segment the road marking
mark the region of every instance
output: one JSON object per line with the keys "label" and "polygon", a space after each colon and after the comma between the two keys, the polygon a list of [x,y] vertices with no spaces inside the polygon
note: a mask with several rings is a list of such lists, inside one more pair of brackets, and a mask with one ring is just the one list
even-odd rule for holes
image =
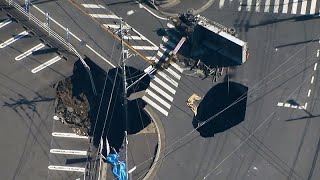
{"label": "road marking", "polygon": [[[112,67],[115,68],[115,66],[109,61],[97,52],[90,46],[86,44],[86,47],[89,49],[98,56],[106,62]],[[59,23],[54,19],[50,17],[49,18],[50,20],[56,24],[65,31],[66,31],[66,28]],[[70,35],[80,42],[82,41],[81,39],[71,32],[70,31]],[[41,13],[44,15],[45,15],[45,12],[41,10],[41,9],[36,6],[32,4],[31,5]]]}
{"label": "road marking", "polygon": [[147,59],[155,61],[157,58],[156,56],[146,56]]}
{"label": "road marking", "polygon": [[158,74],[169,82],[176,87],[178,86],[178,83],[170,77],[161,71],[157,71]]}
{"label": "road marking", "polygon": [[317,57],[319,57],[319,54],[320,50],[318,48],[317,53]]}
{"label": "road marking", "polygon": [[157,51],[159,48],[160,47],[148,46],[132,46],[134,49],[139,50],[153,50]]}
{"label": "road marking", "polygon": [[163,36],[162,39],[162,41],[168,45],[173,49],[176,45],[171,41],[169,41],[169,39],[167,37]]}
{"label": "road marking", "polygon": [[167,27],[170,28],[175,28],[175,26],[173,24],[169,23],[167,23]]}
{"label": "road marking", "polygon": [[255,11],[258,12],[260,12],[260,0],[257,0],[256,3]]}
{"label": "road marking", "polygon": [[277,106],[278,106],[282,107],[284,103],[280,102],[278,102]]}
{"label": "road marking", "polygon": [[315,63],[314,68],[314,72],[317,68],[317,63]]}
{"label": "road marking", "polygon": [[47,167],[49,168],[47,169],[52,170],[67,171],[80,172],[84,173],[85,172],[85,168],[79,167],[62,166],[57,166],[51,165]]}
{"label": "road marking", "polygon": [[153,98],[159,102],[167,108],[170,109],[171,107],[171,105],[165,101],[156,94],[150,90],[148,88],[146,91],[147,95],[148,94]]}
{"label": "road marking", "polygon": [[253,0],[247,0],[246,10],[249,11],[251,11],[252,1]]}
{"label": "road marking", "polygon": [[265,5],[265,7],[264,12],[269,12],[270,2],[270,0],[266,0]]}
{"label": "road marking", "polygon": [[238,11],[241,11],[242,5],[242,0],[239,0],[240,6],[239,4]]}
{"label": "road marking", "polygon": [[95,4],[80,4],[86,8],[90,8],[95,9],[106,8],[104,6]]}
{"label": "road marking", "polygon": [[158,105],[151,100],[145,96],[143,96],[142,99],[147,103],[152,106],[166,116],[168,116],[168,112]]}
{"label": "road marking", "polygon": [[219,8],[223,8],[225,1],[226,0],[220,0],[219,3]]}
{"label": "road marking", "polygon": [[44,47],[45,47],[45,45],[41,43],[32,48],[21,54],[14,59],[17,61],[19,61],[24,58],[32,54],[33,52],[38,50]]}
{"label": "road marking", "polygon": [[312,76],[311,80],[311,84],[313,84],[314,80],[314,76]]}
{"label": "road marking", "polygon": [[121,18],[113,14],[88,14],[94,18],[99,18],[104,19],[102,18],[113,19],[121,19]]}
{"label": "road marking", "polygon": [[316,6],[317,0],[313,0],[311,1],[310,14],[315,14]]}
{"label": "road marking", "polygon": [[298,5],[298,0],[293,0],[292,7],[292,11],[291,12],[292,14],[296,14]]}
{"label": "road marking", "polygon": [[279,0],[275,0],[274,5],[274,13],[278,13],[279,9]]}
{"label": "road marking", "polygon": [[74,133],[66,133],[54,132],[53,131],[52,136],[57,137],[73,138],[86,139],[90,138],[88,136],[84,136],[78,135]]}
{"label": "road marking", "polygon": [[154,84],[155,83],[150,82],[150,86],[152,89],[156,91],[171,102],[173,101],[173,97],[172,97],[160,88]]}
{"label": "road marking", "polygon": [[50,60],[49,60],[46,62],[31,70],[32,73],[36,73],[47,67],[60,60],[62,58],[59,56],[57,56],[55,57]]}
{"label": "road marking", "polygon": [[302,1],[301,10],[301,14],[306,14],[306,12],[308,0],[304,0]]}
{"label": "road marking", "polygon": [[133,14],[134,14],[134,10],[129,10],[129,12],[128,10],[126,14],[129,16]]}
{"label": "road marking", "polygon": [[179,65],[172,61],[169,63],[174,67],[181,73],[183,72],[183,70]]}
{"label": "road marking", "polygon": [[73,150],[56,149],[55,149],[50,149],[50,153],[57,154],[62,154],[77,155],[81,155],[85,156],[87,155],[87,151]]}
{"label": "road marking", "polygon": [[306,109],[308,104],[307,102],[306,102],[304,107],[302,108]]}
{"label": "road marking", "polygon": [[145,37],[135,36],[124,36],[124,39],[127,40],[132,40],[130,39],[135,40],[146,40],[146,38]]}
{"label": "road marking", "polygon": [[177,93],[176,92],[176,91],[161,80],[155,76],[154,79],[156,82],[165,88],[173,94]]}
{"label": "road marking", "polygon": [[11,44],[25,36],[29,34],[27,31],[24,31],[15,36],[9,39],[1,44],[0,43],[0,48],[3,48]]}
{"label": "road marking", "polygon": [[290,107],[291,105],[292,104],[286,103],[284,103],[284,107]]}
{"label": "road marking", "polygon": [[283,4],[283,8],[282,13],[287,13],[288,11],[289,0],[284,0]]}
{"label": "road marking", "polygon": [[295,109],[299,107],[296,105],[293,105],[290,107]]}
{"label": "road marking", "polygon": [[143,8],[144,9],[154,16],[155,17],[159,19],[166,20],[168,20],[168,18],[165,18],[161,17],[154,13],[139,2],[137,1],[135,1],[139,4],[139,8]]}
{"label": "road marking", "polygon": [[164,70],[168,72],[169,72],[169,73],[179,80],[181,79],[181,76],[174,71],[169,67]]}
{"label": "road marking", "polygon": [[115,29],[119,29],[120,27],[120,25],[114,24],[103,24],[104,26],[110,29],[110,28]]}
{"label": "road marking", "polygon": [[308,92],[308,97],[310,97],[311,91],[311,89],[309,89]]}
{"label": "road marking", "polygon": [[1,28],[7,25],[13,21],[10,19],[6,19],[6,20],[0,23],[0,28]]}

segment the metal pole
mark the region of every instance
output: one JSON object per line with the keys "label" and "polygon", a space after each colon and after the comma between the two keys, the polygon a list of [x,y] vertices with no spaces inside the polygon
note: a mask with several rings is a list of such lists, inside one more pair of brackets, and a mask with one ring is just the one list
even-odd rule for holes
{"label": "metal pole", "polygon": [[123,35],[124,37],[123,30],[123,21],[124,20],[120,19],[120,28],[121,38],[122,58],[120,63],[122,64],[123,85],[123,92],[124,90],[123,98],[124,116],[125,126],[126,130],[125,131],[125,152],[126,170],[126,179],[128,180],[128,151],[127,153],[128,147],[128,142],[127,133],[128,127],[127,116],[128,118],[127,110],[127,106],[128,102],[127,97],[127,87],[126,76],[125,61],[127,57],[125,57],[125,52],[123,42]]}

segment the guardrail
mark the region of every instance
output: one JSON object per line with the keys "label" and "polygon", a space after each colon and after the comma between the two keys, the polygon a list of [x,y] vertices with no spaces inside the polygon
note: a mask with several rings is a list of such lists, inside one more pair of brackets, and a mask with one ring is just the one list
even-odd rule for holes
{"label": "guardrail", "polygon": [[48,23],[44,23],[34,16],[28,11],[29,7],[25,8],[24,8],[17,3],[12,0],[6,0],[6,2],[10,5],[8,6],[12,6],[25,16],[28,17],[29,20],[33,22],[47,32],[48,32],[49,36],[53,37],[54,38],[69,49],[69,51],[73,52],[80,60],[86,69],[89,75],[92,87],[93,92],[96,96],[97,95],[93,79],[90,68],[78,52],[71,43],[66,41],[66,40],[53,30],[51,29]]}

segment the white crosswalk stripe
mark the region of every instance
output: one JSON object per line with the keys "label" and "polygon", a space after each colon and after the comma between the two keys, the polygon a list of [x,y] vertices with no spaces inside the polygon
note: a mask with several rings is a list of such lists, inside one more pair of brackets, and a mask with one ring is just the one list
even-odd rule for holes
{"label": "white crosswalk stripe", "polygon": [[0,23],[0,28],[1,28],[11,23],[13,21],[10,19],[6,19],[6,20]]}
{"label": "white crosswalk stripe", "polygon": [[[262,11],[268,13],[284,13],[299,14],[304,15],[309,14],[313,15],[316,13],[317,5],[317,0],[291,0],[293,1],[287,0],[240,0],[236,1],[232,0],[218,0],[218,1],[217,5],[219,9],[221,9],[227,6],[239,2],[238,7],[238,11],[249,11],[247,12],[253,11],[258,12]],[[319,11],[320,13],[320,8]],[[291,10],[290,12],[288,11]]]}
{"label": "white crosswalk stripe", "polygon": [[115,19],[121,19],[121,18],[115,15],[111,14],[88,14],[94,18],[100,18]]}

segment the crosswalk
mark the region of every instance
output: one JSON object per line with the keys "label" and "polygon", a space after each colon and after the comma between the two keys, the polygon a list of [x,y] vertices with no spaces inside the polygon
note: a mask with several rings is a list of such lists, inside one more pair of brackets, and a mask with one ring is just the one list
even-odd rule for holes
{"label": "crosswalk", "polygon": [[[181,74],[183,70],[179,65],[174,62],[171,62],[171,66],[165,69],[156,71],[151,65],[144,70],[144,72],[149,74],[152,78],[148,88],[146,89],[145,94],[142,98],[145,102],[151,106],[164,115],[168,116],[176,91],[178,83],[181,78]],[[135,29],[128,24],[126,22],[124,29],[128,29],[128,34],[124,36],[124,39],[128,41],[132,48],[138,51],[148,59],[156,63],[165,59],[178,43],[179,39],[177,38],[178,34],[171,34],[162,37],[162,42],[159,47],[156,45],[143,35]],[[91,17],[96,19],[100,23],[107,28],[111,30],[115,33],[119,31],[120,27],[119,21],[121,18],[116,15],[108,9],[102,5],[94,4],[81,4],[83,8],[87,10],[87,12]]]}
{"label": "crosswalk", "polygon": [[[172,97],[176,94],[176,90],[178,86],[178,82],[181,78],[180,74],[184,71],[179,65],[174,62],[171,62],[169,67],[166,69],[155,71],[152,66],[147,67],[143,72],[150,74],[152,78],[149,86],[146,91],[145,95],[142,98],[144,101],[163,114],[163,115],[168,116],[170,108],[174,98]],[[146,57],[151,60],[152,60],[156,63],[163,60],[167,58],[168,54],[172,51],[177,44],[179,40],[174,35],[162,36],[162,45],[161,43],[159,49],[157,52],[156,56],[152,57]]]}
{"label": "crosswalk", "polygon": [[255,12],[268,13],[278,13],[289,14],[312,15],[319,14],[320,8],[319,4],[317,4],[317,0],[219,0],[214,4],[220,9],[222,9],[227,7],[231,7],[231,8],[235,6],[237,7],[238,11]]}
{"label": "crosswalk", "polygon": [[[109,9],[102,5],[96,4],[81,4],[84,9],[87,13],[90,16],[96,20],[105,27],[109,29],[116,34],[116,33],[120,31],[120,21],[121,17],[118,16],[111,11]],[[126,31],[128,32],[124,37],[124,38],[131,46],[133,48],[143,55],[146,56],[154,56],[154,54],[158,51],[159,47],[127,23],[123,23],[125,24],[123,28],[128,30]]]}

